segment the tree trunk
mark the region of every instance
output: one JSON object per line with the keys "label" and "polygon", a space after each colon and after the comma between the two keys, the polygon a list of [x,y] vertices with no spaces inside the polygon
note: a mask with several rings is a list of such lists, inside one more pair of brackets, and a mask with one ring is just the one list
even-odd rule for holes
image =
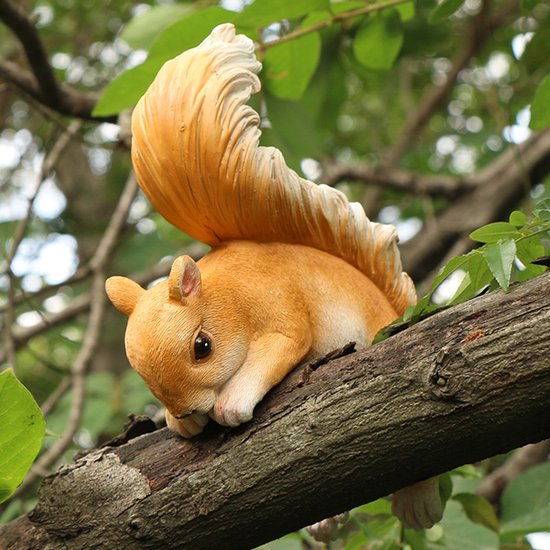
{"label": "tree trunk", "polygon": [[437,314],[370,349],[322,364],[300,367],[268,395],[258,407],[253,422],[233,430],[210,425],[200,438],[186,442],[163,429],[130,440],[123,445],[96,450],[44,480],[34,512],[0,528],[2,548],[110,548],[242,549],[256,546],[320,519],[374,499],[422,479],[550,436],[550,272],[529,282],[514,286],[509,293],[495,292]]}

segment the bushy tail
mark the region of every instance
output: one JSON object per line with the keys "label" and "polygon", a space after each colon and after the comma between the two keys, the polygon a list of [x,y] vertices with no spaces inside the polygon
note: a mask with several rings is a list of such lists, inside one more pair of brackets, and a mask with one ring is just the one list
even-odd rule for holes
{"label": "bushy tail", "polygon": [[132,122],[133,139],[132,158],[140,185],[155,207],[168,221],[195,239],[214,247],[224,241],[240,239],[267,242],[298,243],[326,251],[347,261],[369,277],[383,292],[399,315],[416,300],[412,280],[402,270],[394,227],[369,221],[360,204],[349,202],[344,194],[332,188],[307,181],[288,168],[280,151],[276,148],[259,146],[260,116],[246,103],[252,94],[261,90],[257,74],[262,66],[255,58],[253,41],[243,35],[236,35],[232,24],[219,25],[198,47],[184,53],[165,64],[133,113]]}

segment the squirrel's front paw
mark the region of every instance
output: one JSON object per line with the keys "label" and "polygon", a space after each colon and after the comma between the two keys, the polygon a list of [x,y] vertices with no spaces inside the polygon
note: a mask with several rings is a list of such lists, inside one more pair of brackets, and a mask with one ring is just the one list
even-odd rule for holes
{"label": "squirrel's front paw", "polygon": [[165,415],[167,425],[170,430],[185,438],[191,438],[201,433],[208,422],[209,418],[207,414],[191,414],[191,415],[181,419],[176,418],[166,410]]}
{"label": "squirrel's front paw", "polygon": [[253,411],[256,404],[245,396],[236,396],[233,398],[229,395],[222,392],[218,398],[214,407],[209,415],[218,423],[225,426],[235,427],[243,423],[251,420],[253,415]]}
{"label": "squirrel's front paw", "polygon": [[439,491],[439,480],[437,476],[397,491],[393,496],[392,501],[392,512],[401,520],[405,527],[418,530],[429,528],[442,519],[443,507]]}

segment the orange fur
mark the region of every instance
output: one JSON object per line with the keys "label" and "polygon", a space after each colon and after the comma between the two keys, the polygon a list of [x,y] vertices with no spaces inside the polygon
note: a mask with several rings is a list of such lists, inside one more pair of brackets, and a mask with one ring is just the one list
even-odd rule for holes
{"label": "orange fur", "polygon": [[288,168],[280,151],[272,147],[259,147],[259,115],[244,103],[261,88],[257,74],[261,66],[254,56],[254,45],[247,37],[236,35],[232,25],[219,25],[200,46],[184,53],[165,64],[146,93],[137,105],[132,116],[132,159],[141,187],[158,211],[171,223],[192,237],[213,247],[231,240],[250,240],[258,242],[282,242],[311,246],[341,258],[358,269],[379,287],[400,316],[415,300],[414,284],[402,269],[397,244],[397,235],[393,226],[370,222],[359,203],[350,203],[344,194],[332,188],[307,181]]}
{"label": "orange fur", "polygon": [[[188,257],[177,259],[168,279],[141,293],[132,292],[136,284],[119,276],[108,280],[107,291],[115,306],[124,312],[130,311],[126,340],[129,361],[175,418],[195,413],[212,414],[219,422],[234,425],[249,419],[257,402],[294,367],[303,360],[323,354],[344,343],[355,341],[359,347],[367,347],[378,330],[396,318],[396,313],[378,288],[356,269],[340,259],[309,247],[276,243],[258,243],[237,241],[224,244],[212,251],[196,264]],[[194,339],[201,330],[210,336],[214,350],[208,358],[195,361],[192,356]],[[181,264],[194,265],[200,281],[188,296],[181,295]],[[129,296],[136,301],[128,307]],[[124,280],[129,287],[125,293]]]}
{"label": "orange fur", "polygon": [[[378,330],[392,321],[415,301],[414,285],[402,270],[394,228],[369,221],[360,205],[350,202],[341,192],[306,181],[287,167],[278,149],[259,147],[259,116],[245,103],[253,92],[259,91],[259,68],[250,39],[236,35],[232,25],[221,25],[200,45],[164,65],[132,116],[132,160],[142,189],[165,219],[214,249],[197,263],[185,256],[175,260],[168,278],[146,291],[124,277],[110,277],[105,287],[113,304],[129,317],[125,341],[129,361],[165,406],[168,427],[186,438],[199,434],[210,417],[224,425],[235,426],[251,419],[254,408],[267,392],[299,363],[354,340],[359,348],[369,345]],[[395,506],[411,516],[408,496]]]}

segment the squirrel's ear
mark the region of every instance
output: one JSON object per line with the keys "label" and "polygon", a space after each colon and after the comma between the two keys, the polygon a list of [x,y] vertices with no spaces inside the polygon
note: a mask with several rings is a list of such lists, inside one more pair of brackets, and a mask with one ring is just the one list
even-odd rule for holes
{"label": "squirrel's ear", "polygon": [[195,261],[190,256],[181,256],[175,260],[172,266],[169,277],[169,295],[170,299],[180,302],[191,296],[199,296],[201,289],[201,276],[199,268]]}
{"label": "squirrel's ear", "polygon": [[140,297],[145,291],[142,287],[133,281],[125,277],[117,276],[108,278],[105,284],[106,293],[113,304],[118,310],[129,316],[134,309]]}

